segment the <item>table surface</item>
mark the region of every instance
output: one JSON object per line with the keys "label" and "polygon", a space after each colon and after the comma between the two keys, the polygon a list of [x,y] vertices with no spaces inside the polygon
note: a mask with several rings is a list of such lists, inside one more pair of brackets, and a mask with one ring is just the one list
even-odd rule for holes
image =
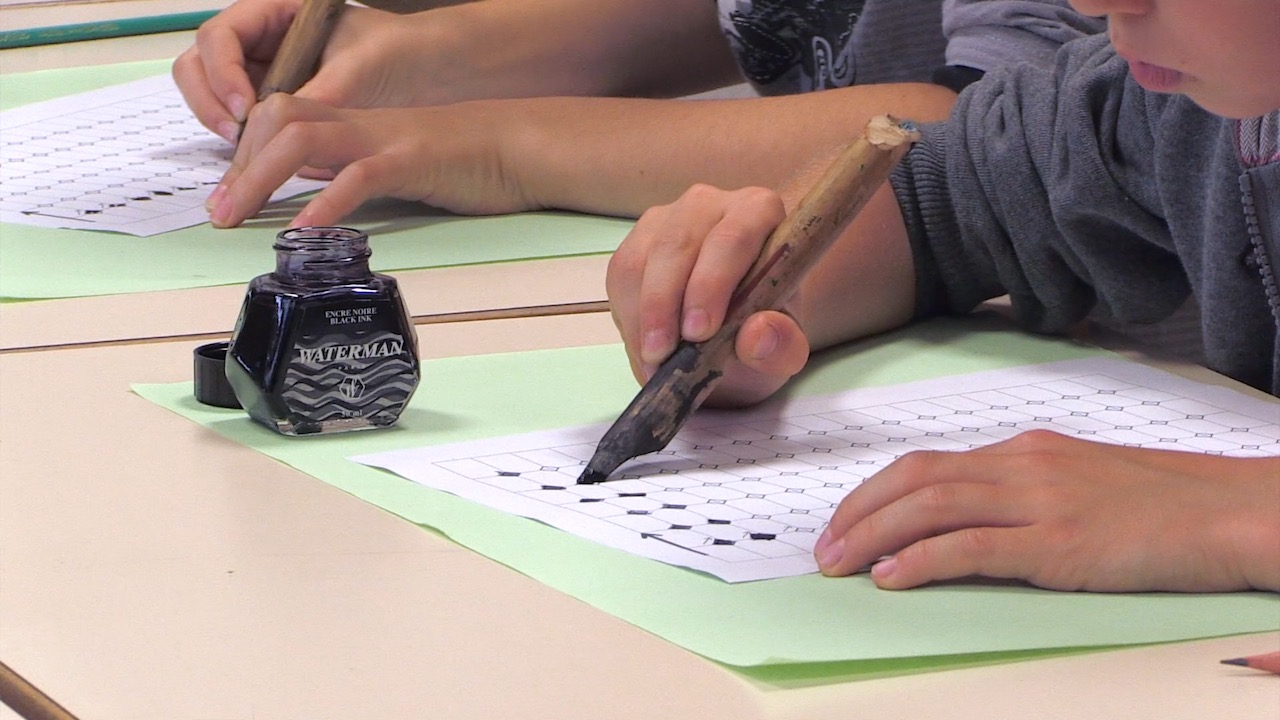
{"label": "table surface", "polygon": [[[97,40],[0,50],[0,74],[139,60],[173,58],[192,45],[195,31],[185,31],[133,37],[109,38]],[[118,0],[105,2],[36,4],[0,7],[0,30],[9,31],[78,23],[220,9],[230,4],[230,0]]]}
{"label": "table surface", "polygon": [[[1279,632],[803,688],[764,687],[131,395],[128,383],[186,380],[195,338],[227,332],[242,288],[223,288],[27,303],[0,306],[0,615],[0,660],[77,715],[87,718],[418,717],[818,718],[830,716],[1128,718],[1275,717],[1280,704],[1280,679],[1218,664],[1217,660],[1280,649]],[[434,321],[518,315],[534,316],[419,325],[423,356],[432,357],[617,342],[606,313],[537,315],[585,308],[602,298],[603,257],[418,271],[399,274],[415,316]],[[191,33],[168,34],[0,51],[0,73],[173,56],[191,44]],[[217,7],[208,0],[127,0],[76,7],[75,21]],[[70,22],[65,7],[0,9],[0,30]]]}
{"label": "table surface", "polygon": [[[0,351],[56,347],[81,344],[227,335],[232,331],[246,287],[237,285],[132,294],[21,302],[0,304]],[[597,311],[607,308],[604,277],[608,259],[606,255],[582,256],[391,272],[398,282],[409,312],[419,322],[444,322]]]}
{"label": "table surface", "polygon": [[[0,659],[48,695],[84,718],[600,717],[799,718],[849,714],[849,709],[908,717],[1264,717],[1280,706],[1280,679],[1218,664],[1218,660],[1280,648],[1280,632],[805,688],[764,687],[164,410],[128,392],[129,383],[187,380],[192,340],[0,353],[0,578]],[[615,331],[605,313],[420,325],[425,357],[616,342]]]}

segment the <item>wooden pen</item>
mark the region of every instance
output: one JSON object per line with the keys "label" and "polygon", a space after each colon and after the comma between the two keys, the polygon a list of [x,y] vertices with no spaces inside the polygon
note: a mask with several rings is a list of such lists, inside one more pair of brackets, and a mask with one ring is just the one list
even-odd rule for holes
{"label": "wooden pen", "polygon": [[699,343],[681,342],[605,434],[577,482],[594,483],[604,481],[623,461],[665,448],[690,415],[712,391],[733,351],[736,335],[746,319],[756,312],[777,308],[793,293],[802,278],[868,202],[918,136],[913,124],[880,115],[870,121],[865,131],[840,153],[820,179],[768,238],[759,256],[733,294],[722,327],[709,339]]}
{"label": "wooden pen", "polygon": [[345,0],[303,0],[302,6],[294,17],[258,91],[257,98],[260,102],[276,92],[294,93],[313,75],[320,56],[344,7]]}

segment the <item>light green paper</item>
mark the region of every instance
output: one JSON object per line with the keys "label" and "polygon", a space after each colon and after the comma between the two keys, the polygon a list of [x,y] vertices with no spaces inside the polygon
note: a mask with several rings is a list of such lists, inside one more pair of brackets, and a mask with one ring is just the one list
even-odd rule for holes
{"label": "light green paper", "polygon": [[[619,345],[436,360],[423,363],[423,384],[397,427],[386,431],[301,439],[280,437],[251,423],[241,413],[202,407],[192,399],[190,383],[135,386],[140,395],[398,515],[441,532],[461,544],[681,646],[774,685],[902,673],[1118,646],[1280,629],[1280,597],[1261,593],[1206,595],[1149,594],[1115,595],[1049,592],[1007,583],[960,583],[900,592],[877,591],[865,576],[834,580],[815,575],[732,585],[715,578],[624,553],[526,519],[510,516],[343,459],[347,456],[611,420],[636,392]],[[927,324],[819,357],[790,392],[812,394],[1091,355],[1101,351],[1065,342],[1034,338],[981,319]]]}
{"label": "light green paper", "polygon": [[[243,283],[274,268],[273,238],[303,206],[305,197],[275,204],[240,228],[220,231],[207,224],[144,238],[106,232],[45,228],[8,223],[0,224],[0,297],[7,300],[86,296],[168,290]],[[373,250],[372,267],[381,271],[436,267],[612,252],[631,228],[632,220],[558,212],[537,212],[478,217],[454,216],[417,203],[383,200],[371,202],[342,222],[369,232]],[[0,77],[0,110],[169,72],[169,61],[146,62],[33,72]]]}

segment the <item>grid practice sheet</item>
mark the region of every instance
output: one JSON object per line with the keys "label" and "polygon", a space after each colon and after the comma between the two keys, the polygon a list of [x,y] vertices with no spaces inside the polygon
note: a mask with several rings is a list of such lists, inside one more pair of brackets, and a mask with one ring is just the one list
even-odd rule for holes
{"label": "grid practice sheet", "polygon": [[[203,204],[231,163],[233,148],[199,124],[185,104],[171,78],[167,74],[0,112],[0,222],[60,228],[113,231],[147,237],[209,221]],[[272,195],[273,202],[323,187],[323,182],[294,178]]]}
{"label": "grid practice sheet", "polygon": [[792,400],[743,411],[699,411],[665,450],[627,462],[604,484],[574,484],[608,425],[585,426],[354,457],[354,461],[392,471],[408,479],[513,514],[532,518],[583,537],[649,558],[710,573],[732,583],[816,572],[811,549],[838,504],[850,490],[898,457],[913,450],[960,451],[984,446],[1040,427],[1099,442],[1237,456],[1280,456],[1280,406],[1223,388],[1201,384],[1122,359],[1098,358],[1037,365]]}

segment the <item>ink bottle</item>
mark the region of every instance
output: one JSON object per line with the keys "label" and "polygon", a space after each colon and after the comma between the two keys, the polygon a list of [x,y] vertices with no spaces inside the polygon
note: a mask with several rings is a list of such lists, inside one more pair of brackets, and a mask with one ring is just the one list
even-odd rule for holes
{"label": "ink bottle", "polygon": [[366,233],[342,227],[304,227],[280,231],[273,246],[276,253],[276,270],[250,281],[226,356],[225,373],[237,399],[254,420],[284,435],[320,434],[389,426],[397,420],[420,381],[416,337],[394,278],[369,270],[370,249]]}

